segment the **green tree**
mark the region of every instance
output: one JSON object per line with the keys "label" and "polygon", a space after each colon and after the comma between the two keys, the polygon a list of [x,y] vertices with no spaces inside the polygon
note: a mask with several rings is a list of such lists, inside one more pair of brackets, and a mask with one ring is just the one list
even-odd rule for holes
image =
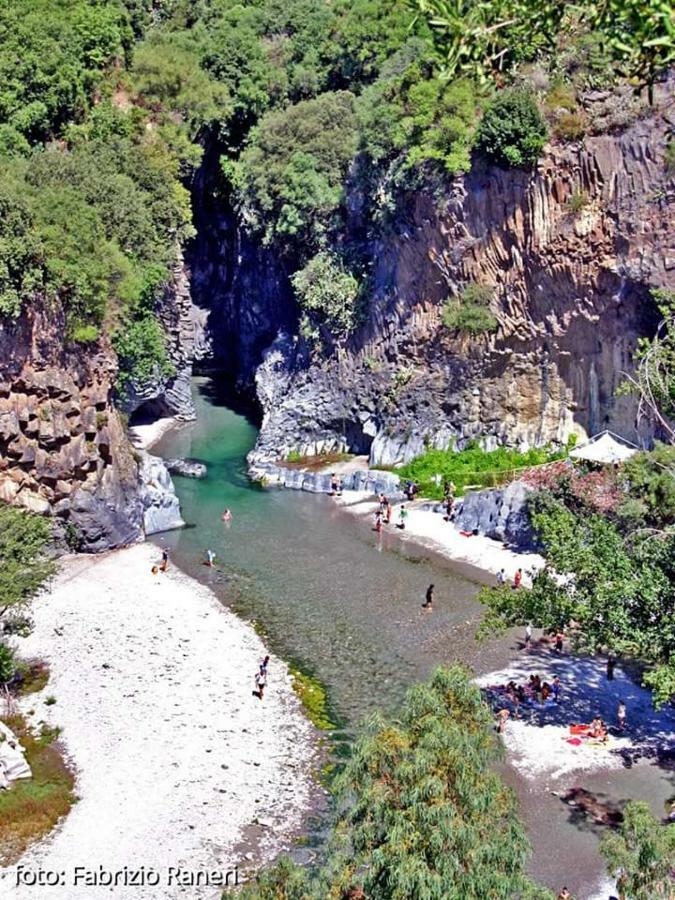
{"label": "green tree", "polygon": [[308,318],[308,325],[316,324],[328,343],[345,338],[355,327],[357,316],[357,302],[359,294],[359,284],[356,278],[346,270],[343,263],[334,253],[322,252],[315,256],[291,278],[300,308]]}
{"label": "green tree", "polygon": [[51,535],[51,525],[47,519],[29,513],[24,510],[0,504],[0,620],[8,613],[15,614],[25,607],[55,571],[55,564],[45,556],[45,550]]}
{"label": "green tree", "polygon": [[246,219],[252,228],[262,233],[265,242],[270,243],[276,239],[285,247],[293,247],[304,254],[321,247],[339,209],[343,194],[343,181],[357,148],[357,132],[353,95],[348,92],[326,93],[315,99],[301,102],[280,111],[268,113],[251,133],[250,142],[235,167],[236,186]]}
{"label": "green tree", "polygon": [[647,803],[632,801],[625,808],[623,821],[619,831],[607,833],[602,840],[601,849],[610,873],[616,880],[620,900],[657,900],[672,897],[675,892],[675,824],[662,825],[651,813]]}
{"label": "green tree", "polygon": [[478,147],[493,161],[505,166],[530,166],[538,159],[547,137],[546,124],[539,111],[534,97],[531,92],[521,89],[512,89],[501,92],[487,109],[480,123],[478,131]]}
{"label": "green tree", "polygon": [[520,897],[549,898],[551,894],[531,883],[524,871],[530,848],[518,818],[515,799],[493,768],[503,752],[493,728],[491,712],[461,666],[437,670],[429,683],[412,687],[399,714],[392,721],[374,715],[336,783],[337,814],[327,858],[319,870],[309,874],[285,861],[261,877],[256,885],[244,889],[242,897],[263,900],[307,900],[311,898],[367,897],[371,900],[407,900],[413,896],[430,900],[477,900]]}
{"label": "green tree", "polygon": [[654,339],[641,339],[636,356],[637,368],[635,375],[628,376],[627,387],[638,395],[641,407],[640,412],[656,420],[661,427],[669,436],[671,442],[675,443],[675,292],[657,289],[651,292],[662,317]]}
{"label": "green tree", "polygon": [[675,531],[669,531],[660,536],[639,532],[625,538],[615,525],[603,516],[587,512],[575,513],[548,493],[539,493],[530,503],[530,517],[549,565],[535,575],[532,588],[514,591],[509,588],[485,588],[479,596],[488,609],[478,634],[485,634],[530,621],[542,628],[558,630],[574,623],[571,633],[578,648],[591,654],[604,650],[619,655],[633,656],[651,665],[644,682],[653,690],[655,703],[660,704],[669,701],[675,681],[675,619],[672,614],[675,601]]}

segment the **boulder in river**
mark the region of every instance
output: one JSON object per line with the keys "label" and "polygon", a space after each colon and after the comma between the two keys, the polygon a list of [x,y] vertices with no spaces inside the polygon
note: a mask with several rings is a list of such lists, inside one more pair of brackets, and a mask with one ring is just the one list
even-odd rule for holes
{"label": "boulder in river", "polygon": [[185,477],[201,479],[205,477],[207,473],[207,468],[205,464],[195,460],[184,458],[169,458],[164,460],[167,469],[171,474]]}

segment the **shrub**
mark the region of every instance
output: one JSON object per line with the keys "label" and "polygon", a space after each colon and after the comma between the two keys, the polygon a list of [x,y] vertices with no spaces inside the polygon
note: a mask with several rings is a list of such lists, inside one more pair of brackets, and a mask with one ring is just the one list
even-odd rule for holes
{"label": "shrub", "polygon": [[442,321],[446,328],[474,335],[493,332],[498,328],[498,319],[489,311],[489,304],[493,296],[493,289],[489,286],[472,283],[465,288],[458,299],[449,299],[444,306],[442,314]]}
{"label": "shrub", "polygon": [[556,118],[553,128],[555,135],[561,139],[573,141],[578,140],[583,137],[586,132],[587,125],[585,117],[581,112],[576,110],[563,113]]}
{"label": "shrub", "polygon": [[521,167],[531,165],[538,159],[547,137],[547,129],[533,96],[529,91],[522,89],[510,89],[502,92],[487,109],[478,129],[478,145],[488,158],[501,165]]}
{"label": "shrub", "polygon": [[[523,469],[560,459],[565,455],[564,451],[553,451],[550,447],[533,449],[524,452],[502,447],[488,452],[474,444],[461,451],[431,449],[396,470],[402,480],[411,480],[418,483],[421,495],[440,500],[443,495],[442,480],[453,481],[460,495],[468,485],[487,487],[524,475]],[[437,476],[441,476],[441,483],[437,483]]]}
{"label": "shrub", "polygon": [[576,189],[571,195],[566,204],[566,208],[572,213],[576,214],[582,211],[588,204],[589,200],[587,194],[583,191]]}
{"label": "shrub", "polygon": [[675,175],[675,140],[671,135],[666,144],[664,157],[665,161],[665,168],[668,175]]}
{"label": "shrub", "polygon": [[356,324],[359,284],[356,278],[344,268],[342,261],[336,254],[329,252],[320,252],[291,278],[300,308],[320,330],[324,337],[330,340],[343,338],[351,332]]}
{"label": "shrub", "polygon": [[141,385],[153,378],[167,378],[176,372],[168,357],[165,334],[158,320],[152,315],[148,313],[135,320],[129,321],[113,335],[113,345],[118,355],[120,370],[117,381],[118,388],[123,395],[132,383]]}
{"label": "shrub", "polygon": [[10,646],[5,643],[0,643],[0,683],[5,684],[11,680],[16,670],[15,652]]}

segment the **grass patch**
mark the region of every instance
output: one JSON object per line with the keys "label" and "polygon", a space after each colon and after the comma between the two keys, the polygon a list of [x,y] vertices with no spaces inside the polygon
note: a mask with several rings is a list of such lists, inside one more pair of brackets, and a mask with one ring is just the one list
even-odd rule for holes
{"label": "grass patch", "polygon": [[0,792],[0,864],[6,866],[14,863],[30,844],[49,833],[77,800],[74,791],[74,776],[68,767],[56,742],[60,730],[46,727],[37,735],[31,730],[22,716],[14,715],[3,720],[18,738],[26,751],[26,758],[34,776],[29,780],[15,782],[9,791]]}
{"label": "grass patch", "polygon": [[293,688],[301,703],[308,717],[315,727],[321,730],[334,730],[337,726],[331,719],[328,709],[327,693],[323,685],[316,679],[292,665],[288,668],[293,678]]}
{"label": "grass patch", "polygon": [[315,455],[304,456],[295,451],[291,451],[281,464],[289,468],[296,468],[311,471],[317,471],[329,465],[348,461],[353,458],[353,454],[343,453],[327,453]]}
{"label": "grass patch", "polygon": [[[420,495],[433,499],[443,499],[443,480],[454,482],[458,494],[462,494],[467,486],[490,487],[503,483],[517,476],[517,470],[561,459],[567,455],[566,450],[554,451],[550,448],[533,449],[526,452],[503,448],[487,451],[473,444],[462,451],[444,450],[430,450],[396,470],[402,479],[415,481],[419,485]],[[435,479],[437,475],[442,476],[438,485]]]}
{"label": "grass patch", "polygon": [[48,664],[42,660],[38,659],[34,659],[19,663],[18,669],[21,679],[20,685],[17,692],[18,696],[24,696],[42,691],[46,686],[49,680],[50,672]]}

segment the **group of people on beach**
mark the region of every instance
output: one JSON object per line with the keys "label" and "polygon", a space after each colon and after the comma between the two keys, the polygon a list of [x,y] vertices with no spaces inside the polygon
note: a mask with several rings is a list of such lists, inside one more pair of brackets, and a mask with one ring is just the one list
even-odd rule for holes
{"label": "group of people on beach", "polygon": [[[383,525],[391,525],[393,510],[392,505],[386,495],[380,493],[378,500],[378,507],[374,515],[374,525],[373,530],[377,532],[378,534],[382,532]],[[395,527],[404,531],[408,515],[408,511],[404,503],[399,509],[398,520]]]}

